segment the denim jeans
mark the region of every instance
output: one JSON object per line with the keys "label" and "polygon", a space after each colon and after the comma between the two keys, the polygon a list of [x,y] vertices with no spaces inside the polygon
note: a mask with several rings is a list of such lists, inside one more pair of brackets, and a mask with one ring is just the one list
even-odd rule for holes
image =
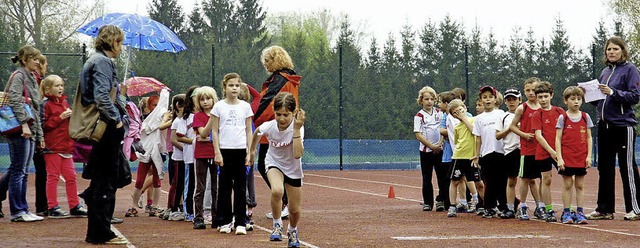
{"label": "denim jeans", "polygon": [[32,160],[35,148],[35,142],[30,139],[26,139],[20,136],[10,137],[9,141],[10,159],[11,163],[7,173],[9,177],[8,189],[9,193],[10,211],[13,218],[21,213],[28,213],[28,204],[26,200],[28,171],[28,165]]}

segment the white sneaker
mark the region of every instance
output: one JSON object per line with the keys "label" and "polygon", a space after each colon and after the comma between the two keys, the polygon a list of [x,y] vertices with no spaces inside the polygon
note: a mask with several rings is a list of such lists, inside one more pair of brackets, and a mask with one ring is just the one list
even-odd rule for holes
{"label": "white sneaker", "polygon": [[247,234],[245,226],[238,226],[236,229],[235,234],[238,235],[245,235]]}
{"label": "white sneaker", "polygon": [[37,214],[35,214],[31,212],[27,212],[26,215],[27,215],[35,221],[40,221],[44,220],[44,218],[36,215]]}
{"label": "white sneaker", "polygon": [[640,215],[639,215],[632,211],[631,211],[624,216],[624,220],[640,220]]}
{"label": "white sneaker", "polygon": [[[281,219],[287,219],[289,215],[289,213],[288,206],[285,206],[282,211],[281,214]],[[273,219],[273,214],[274,213],[270,212],[264,215],[268,219]]]}
{"label": "white sneaker", "polygon": [[37,221],[34,219],[26,213],[22,213],[16,216],[12,216],[11,221],[12,222],[32,222]]}
{"label": "white sneaker", "polygon": [[181,221],[185,219],[184,216],[185,215],[181,212],[177,211],[178,212],[172,212],[169,216],[168,220],[173,221]]}
{"label": "white sneaker", "polygon": [[[232,232],[234,228],[233,223],[234,222],[227,224],[220,227],[220,231],[218,232],[223,233],[227,233],[227,234]],[[246,228],[245,230],[245,235],[246,233]]]}

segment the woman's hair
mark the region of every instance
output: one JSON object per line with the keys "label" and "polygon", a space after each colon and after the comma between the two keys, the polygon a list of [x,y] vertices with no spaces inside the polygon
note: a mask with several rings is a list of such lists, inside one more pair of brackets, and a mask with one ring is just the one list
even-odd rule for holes
{"label": "woman's hair", "polygon": [[238,83],[242,83],[242,79],[241,79],[239,74],[235,73],[228,73],[224,75],[222,82],[222,92],[223,98],[226,98],[226,87],[229,80],[234,79],[238,79]]}
{"label": "woman's hair", "polygon": [[267,65],[267,70],[271,73],[283,69],[293,69],[294,67],[293,63],[289,55],[285,49],[279,46],[273,46],[265,48],[262,52],[261,57],[261,62]]}
{"label": "woman's hair", "polygon": [[44,98],[46,93],[48,93],[48,89],[52,87],[53,86],[55,82],[59,81],[63,83],[64,85],[64,82],[62,78],[57,75],[50,75],[48,76],[42,80],[39,88],[41,99],[43,99]]}
{"label": "woman's hair", "polygon": [[196,107],[193,100],[194,95],[194,91],[200,87],[198,85],[194,85],[189,88],[188,89],[185,96],[185,105],[183,111],[183,120],[187,120],[190,114],[193,113],[196,108]]}
{"label": "woman's hair", "polygon": [[[611,65],[615,63],[623,63],[629,60],[629,55],[628,48],[626,43],[622,38],[617,36],[613,36],[606,41],[604,48],[604,52],[603,63],[607,65]],[[613,44],[618,45],[621,49],[621,53],[622,51],[621,57],[619,61],[613,62],[608,61],[607,56],[607,48],[609,44]]]}
{"label": "woman's hair", "polygon": [[576,86],[568,86],[563,92],[563,96],[564,100],[570,99],[568,98],[572,96],[577,96],[583,98],[584,96],[584,92],[580,87]]}
{"label": "woman's hair", "polygon": [[172,112],[173,120],[174,120],[179,117],[177,116],[179,107],[184,107],[185,105],[185,94],[176,94],[172,99]]}
{"label": "woman's hair", "polygon": [[117,44],[116,43],[124,40],[124,33],[121,29],[116,26],[112,25],[107,25],[100,28],[98,35],[95,39],[94,44],[94,48],[99,51],[113,51],[113,47]]}
{"label": "woman's hair", "polygon": [[295,98],[292,93],[286,92],[282,92],[280,93],[279,93],[275,96],[273,106],[275,112],[279,109],[284,107],[287,111],[294,112],[297,107]]}
{"label": "woman's hair", "polygon": [[248,86],[244,83],[243,84],[242,82],[241,87],[238,97],[239,99],[250,103],[251,101],[251,97]]}
{"label": "woman's hair", "polygon": [[30,45],[23,45],[18,51],[17,55],[11,58],[12,62],[14,63],[18,63],[18,61],[21,66],[25,66],[24,61],[28,60],[39,55],[41,55],[41,52],[36,48]]}
{"label": "woman's hair", "polygon": [[214,104],[218,102],[218,98],[215,89],[209,86],[202,86],[204,87],[199,87],[194,93],[196,97],[197,101],[194,102],[195,107],[200,111],[204,111],[203,110],[200,106],[200,100],[202,100],[206,97],[213,99]]}
{"label": "woman's hair", "polygon": [[428,93],[435,99],[433,100],[437,100],[437,96],[436,91],[432,88],[428,86],[426,86],[419,90],[419,94],[417,100],[418,105],[422,106],[423,104],[423,97],[424,93]]}
{"label": "woman's hair", "polygon": [[451,90],[456,96],[456,98],[461,100],[464,101],[466,100],[466,94],[464,89],[457,87]]}
{"label": "woman's hair", "polygon": [[453,110],[461,106],[465,106],[463,101],[460,99],[454,99],[449,103],[448,108],[449,113]]}

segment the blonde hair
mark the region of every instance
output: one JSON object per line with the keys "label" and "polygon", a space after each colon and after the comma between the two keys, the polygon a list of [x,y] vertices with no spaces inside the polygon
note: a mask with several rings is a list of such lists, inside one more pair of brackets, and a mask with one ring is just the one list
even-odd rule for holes
{"label": "blonde hair", "polygon": [[266,68],[269,73],[272,73],[279,70],[284,69],[294,69],[293,63],[287,51],[283,48],[279,46],[272,46],[266,48],[262,51],[261,58],[261,62],[267,65]]}
{"label": "blonde hair", "polygon": [[421,89],[420,89],[418,97],[416,100],[417,100],[417,104],[421,106],[423,105],[423,97],[424,93],[429,93],[436,101],[438,97],[436,91],[432,88],[428,86],[426,86]]}
{"label": "blonde hair", "polygon": [[455,99],[451,101],[448,106],[449,111],[450,111],[462,106],[462,107],[466,107],[465,106],[464,102],[460,99]]}
{"label": "blonde hair", "polygon": [[204,86],[197,88],[194,92],[195,97],[198,101],[194,101],[194,105],[199,111],[203,111],[203,110],[200,106],[200,100],[204,99],[206,97],[213,99],[213,104],[217,103],[219,99],[218,98],[215,89],[209,86]]}
{"label": "blonde hair", "polygon": [[234,79],[238,79],[238,82],[242,84],[242,80],[239,74],[237,73],[228,73],[224,75],[222,82],[222,94],[223,98],[226,98],[226,87],[229,80]]}
{"label": "blonde hair", "polygon": [[239,99],[250,103],[252,98],[250,94],[249,88],[248,88],[247,84],[243,83],[241,85],[241,89],[238,96]]}
{"label": "blonde hair", "polygon": [[124,38],[124,33],[119,27],[112,25],[107,25],[100,28],[98,35],[95,39],[94,44],[94,48],[99,51],[112,51],[117,42],[123,41],[125,37]]}
{"label": "blonde hair", "polygon": [[502,105],[504,101],[504,97],[503,97],[502,93],[501,93],[498,91],[496,91],[496,98],[495,107],[498,108]]}
{"label": "blonde hair", "polygon": [[47,90],[53,86],[55,82],[57,82],[59,81],[63,83],[64,86],[64,82],[63,80],[60,76],[56,75],[50,75],[48,76],[42,80],[39,88],[41,100],[42,99],[45,97],[45,93],[47,93]]}
{"label": "blonde hair", "polygon": [[18,63],[22,66],[25,66],[24,61],[28,60],[39,55],[41,55],[41,53],[38,49],[31,45],[23,45],[18,51],[17,55],[11,58],[12,62],[14,63]]}

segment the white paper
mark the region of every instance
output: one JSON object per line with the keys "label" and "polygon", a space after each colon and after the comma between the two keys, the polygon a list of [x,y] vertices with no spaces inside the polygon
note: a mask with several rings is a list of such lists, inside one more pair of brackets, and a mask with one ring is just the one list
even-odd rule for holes
{"label": "white paper", "polygon": [[601,92],[598,86],[600,82],[596,79],[590,81],[586,82],[580,82],[579,81],[578,86],[583,88],[585,91],[585,97],[584,95],[585,102],[589,102],[601,100],[606,98],[605,94]]}

